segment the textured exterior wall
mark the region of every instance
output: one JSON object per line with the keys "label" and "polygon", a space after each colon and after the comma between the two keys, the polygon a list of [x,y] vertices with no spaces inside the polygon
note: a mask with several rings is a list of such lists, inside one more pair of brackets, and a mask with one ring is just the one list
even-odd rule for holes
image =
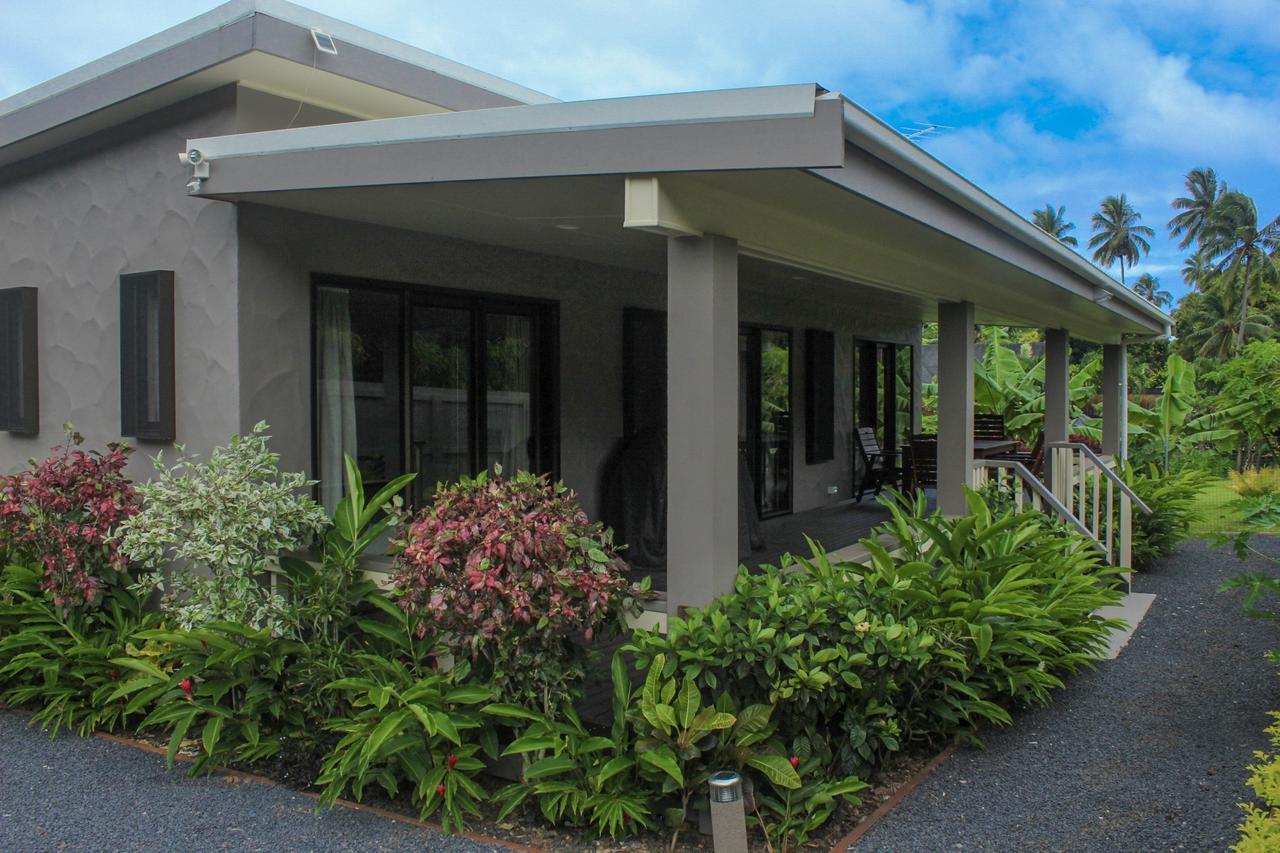
{"label": "textured exterior wall", "polygon": [[[177,160],[187,137],[226,132],[234,128],[235,92],[230,86],[103,133],[96,137],[0,171],[0,285],[37,287],[40,349],[40,433],[30,438],[0,433],[0,470],[11,471],[60,441],[62,424],[69,419],[94,447],[120,438],[119,274],[169,268],[176,272],[176,408],[178,440],[201,452],[225,440],[238,427],[235,214],[233,206],[187,197],[185,170]],[[152,470],[146,456],[159,446],[147,444],[130,465],[135,476],[145,476]]]}
{"label": "textured exterior wall", "polygon": [[[311,469],[311,404],[310,282],[313,272],[558,300],[560,313],[561,469],[565,481],[582,495],[584,504],[593,515],[599,504],[601,465],[623,432],[621,390],[623,309],[629,306],[665,309],[664,277],[254,205],[241,205],[239,219],[241,428],[265,419],[272,425],[273,443],[287,469]],[[877,313],[867,302],[839,304],[798,287],[792,292],[774,297],[744,288],[740,296],[740,320],[792,328],[794,337],[793,370],[795,509],[802,510],[849,498],[851,478],[853,336],[908,343],[918,340],[918,325]],[[804,465],[803,330],[809,326],[837,332],[836,459],[819,465]],[[831,484],[839,487],[837,496],[826,493]]]}

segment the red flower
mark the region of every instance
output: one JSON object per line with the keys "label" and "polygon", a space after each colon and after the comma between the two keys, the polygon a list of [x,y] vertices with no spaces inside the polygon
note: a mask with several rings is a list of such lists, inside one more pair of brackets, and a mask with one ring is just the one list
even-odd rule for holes
{"label": "red flower", "polygon": [[800,759],[796,756],[792,755],[789,759],[789,761],[793,769],[798,769],[800,763]]}
{"label": "red flower", "polygon": [[437,784],[436,793],[443,798],[446,794],[446,787],[443,783]]}
{"label": "red flower", "polygon": [[448,756],[448,767],[451,769],[455,767],[457,762],[457,756],[452,754]]}
{"label": "red flower", "polygon": [[180,686],[189,701],[193,701],[193,686],[191,678],[185,678],[180,682]]}

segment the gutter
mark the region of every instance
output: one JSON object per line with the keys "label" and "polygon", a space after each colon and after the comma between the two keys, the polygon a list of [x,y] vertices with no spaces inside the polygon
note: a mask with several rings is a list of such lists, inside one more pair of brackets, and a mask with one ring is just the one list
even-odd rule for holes
{"label": "gutter", "polygon": [[[1124,286],[1027,220],[911,142],[878,118],[841,95],[835,93],[821,97],[841,99],[843,106],[843,124],[848,140],[1009,235],[1047,255],[1102,290],[1160,324],[1163,330],[1154,338],[1167,337],[1172,333],[1172,318]],[[1095,298],[1094,303],[1106,301]]]}

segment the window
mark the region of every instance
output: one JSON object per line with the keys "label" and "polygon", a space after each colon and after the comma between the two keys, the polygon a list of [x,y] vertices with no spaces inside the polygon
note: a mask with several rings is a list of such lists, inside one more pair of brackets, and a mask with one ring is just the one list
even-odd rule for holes
{"label": "window", "polygon": [[739,449],[744,454],[754,489],[757,508],[762,518],[790,513],[792,505],[792,474],[791,381],[791,332],[783,329],[744,325],[739,330]]}
{"label": "window", "polygon": [[419,504],[431,498],[436,484],[499,465],[506,471],[556,472],[555,313],[553,305],[370,282],[354,282],[326,277],[317,279],[314,294],[315,463],[321,502],[332,510],[344,493],[343,455],[355,457],[368,487],[375,488],[406,471],[417,473],[412,499]]}
{"label": "window", "polygon": [[148,441],[173,441],[176,437],[174,345],[174,273],[170,271],[153,271],[121,275],[120,280],[121,331],[121,435]]}
{"label": "window", "polygon": [[0,429],[14,433],[35,435],[39,427],[38,394],[37,292],[34,287],[0,288]]}
{"label": "window", "polygon": [[806,464],[816,464],[832,460],[835,455],[835,340],[833,332],[807,328],[805,335],[805,442]]}

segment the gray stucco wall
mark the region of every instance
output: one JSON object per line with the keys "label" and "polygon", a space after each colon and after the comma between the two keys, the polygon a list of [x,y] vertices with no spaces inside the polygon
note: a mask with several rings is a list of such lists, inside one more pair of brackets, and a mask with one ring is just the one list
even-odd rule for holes
{"label": "gray stucco wall", "polygon": [[[623,309],[629,306],[665,309],[665,282],[662,276],[254,205],[241,205],[239,220],[241,430],[262,419],[272,424],[273,442],[287,469],[311,469],[310,284],[313,272],[557,300],[560,320],[561,470],[565,481],[581,495],[592,515],[598,511],[600,466],[623,432],[621,384]],[[918,327],[912,322],[879,314],[864,301],[835,304],[829,296],[806,295],[802,289],[774,296],[744,287],[740,297],[741,321],[792,328],[795,510],[802,510],[849,498],[852,409],[853,336],[911,344],[918,339]],[[815,466],[804,465],[803,330],[811,326],[837,332],[837,447],[835,460]],[[828,486],[838,486],[837,495],[827,494]]]}
{"label": "gray stucco wall", "polygon": [[[162,268],[175,271],[176,441],[203,455],[240,430],[236,209],[232,205],[189,197],[186,170],[177,159],[189,137],[348,121],[350,117],[236,86],[227,86],[0,170],[0,287],[37,286],[41,428],[36,436],[16,436],[0,431],[0,471],[10,472],[62,440],[62,424],[70,420],[93,448],[120,439],[119,274]],[[148,458],[165,445],[143,442],[130,465],[131,475],[143,479],[153,471]]]}
{"label": "gray stucco wall", "polygon": [[[93,447],[120,439],[119,274],[167,268],[176,272],[176,409],[178,440],[201,452],[225,440],[239,426],[237,390],[235,210],[231,206],[187,197],[184,170],[177,158],[188,136],[227,132],[235,123],[235,91],[229,86],[0,172],[0,287],[31,286],[38,288],[40,432],[32,437],[0,433],[0,470],[11,471],[61,441],[63,422],[71,421]],[[130,466],[135,476],[147,476],[156,445],[144,445]]]}

